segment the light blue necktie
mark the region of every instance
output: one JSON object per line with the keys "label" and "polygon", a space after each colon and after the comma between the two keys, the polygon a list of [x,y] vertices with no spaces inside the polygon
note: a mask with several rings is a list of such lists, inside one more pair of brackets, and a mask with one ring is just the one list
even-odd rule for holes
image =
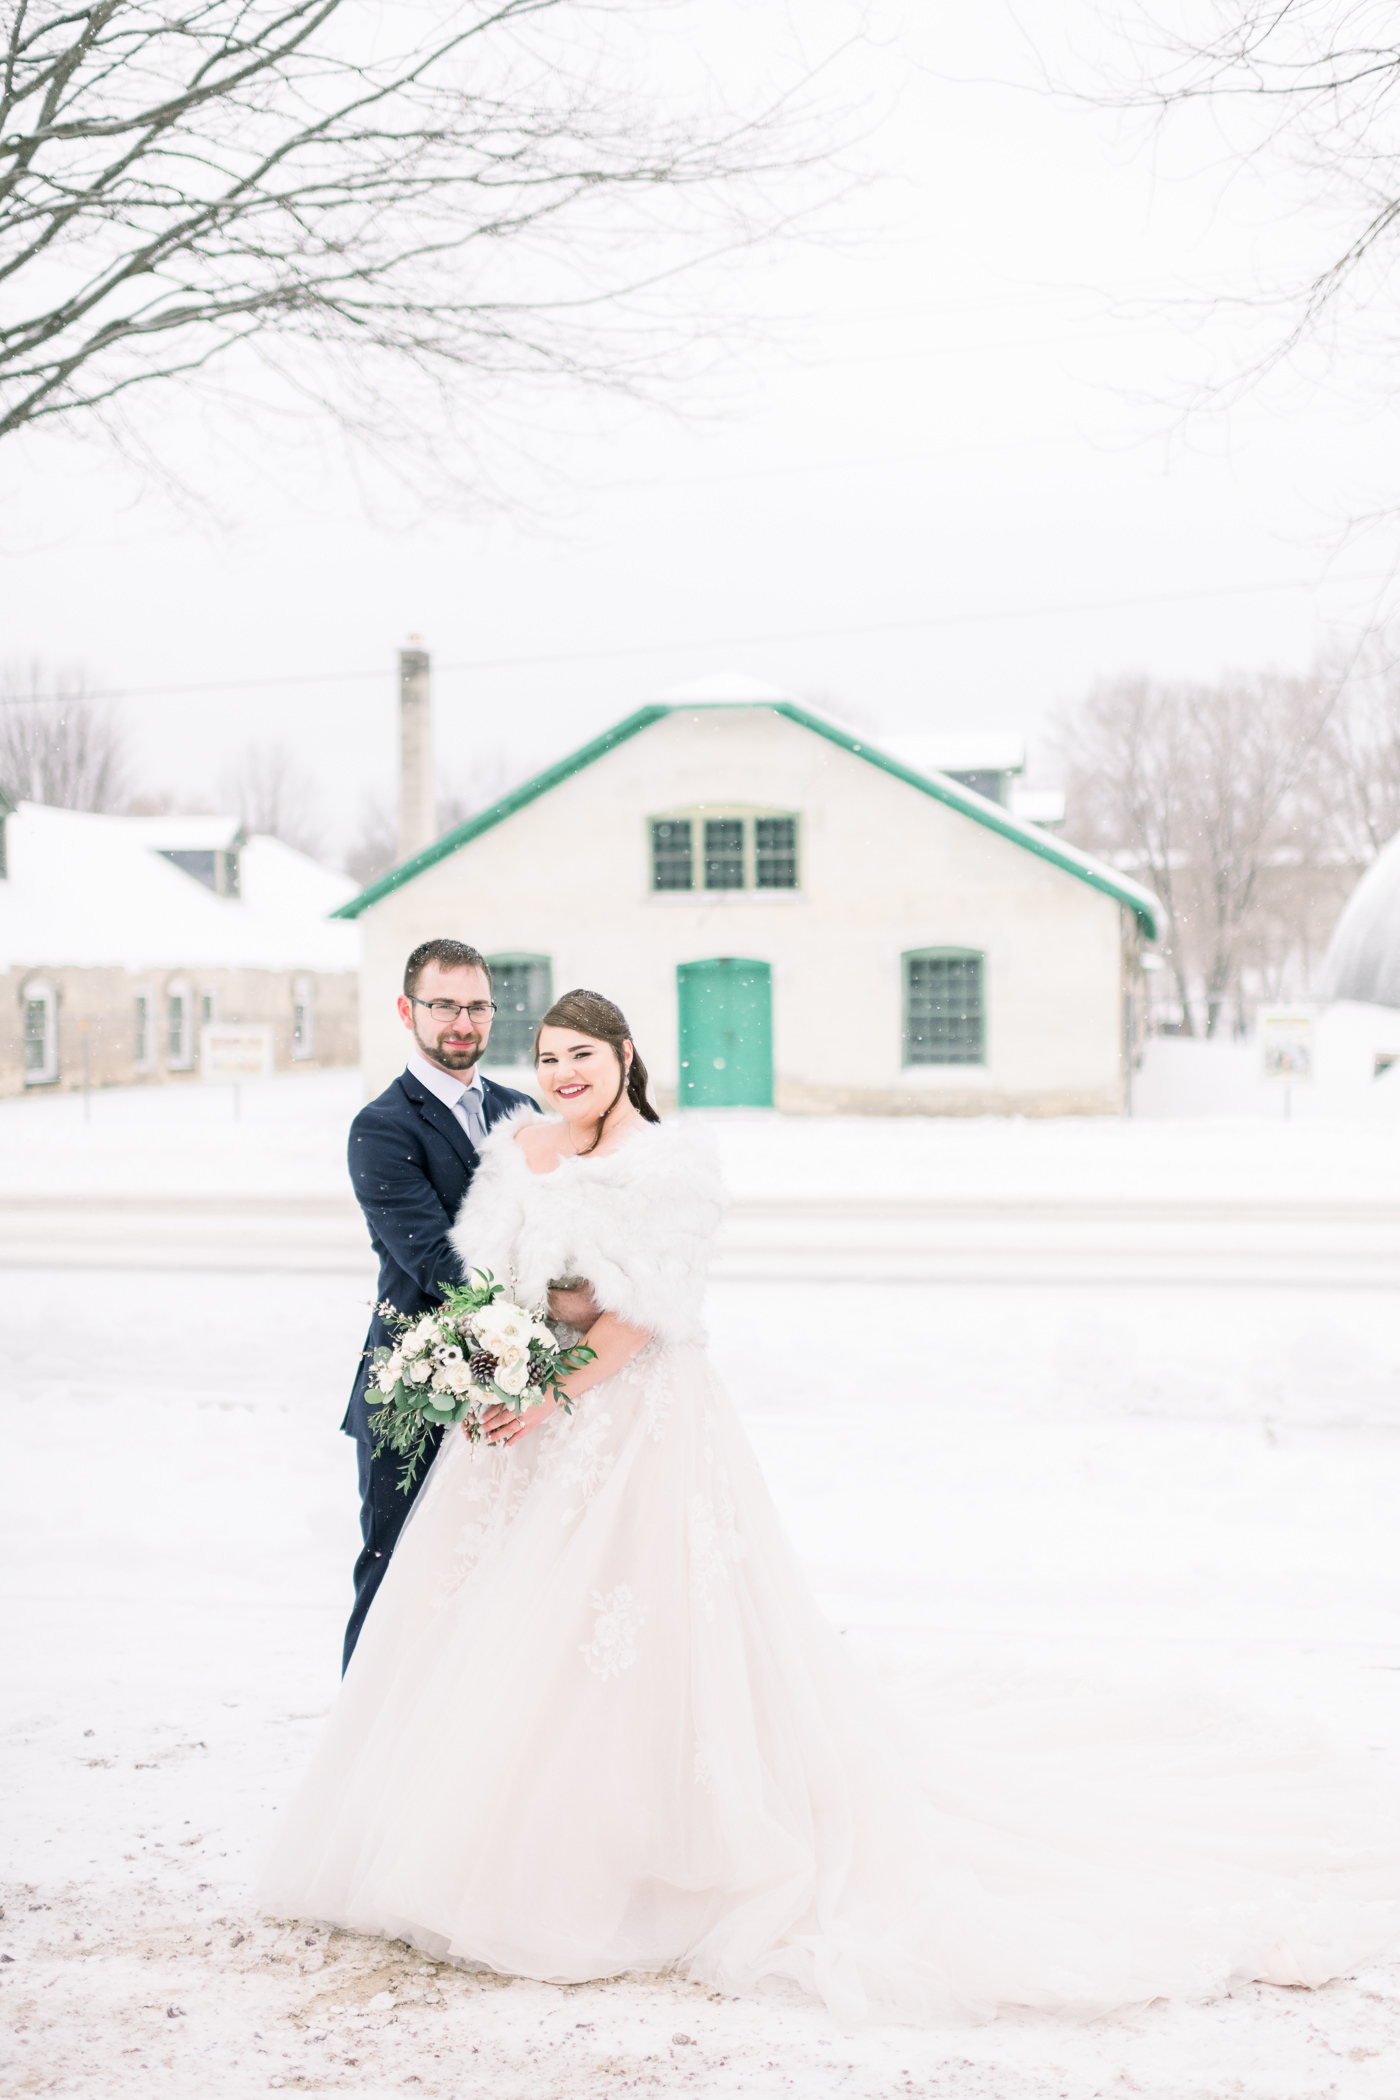
{"label": "light blue necktie", "polygon": [[476,1090],[463,1087],[460,1104],[466,1119],[470,1138],[474,1146],[479,1149],[486,1135],[480,1094]]}

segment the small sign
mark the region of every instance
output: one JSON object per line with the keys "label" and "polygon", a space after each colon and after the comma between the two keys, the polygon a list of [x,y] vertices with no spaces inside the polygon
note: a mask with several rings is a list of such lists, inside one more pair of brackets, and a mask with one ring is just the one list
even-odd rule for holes
{"label": "small sign", "polygon": [[201,1077],[207,1081],[234,1083],[273,1076],[273,1027],[269,1024],[216,1024],[206,1024],[201,1031]]}
{"label": "small sign", "polygon": [[1315,1076],[1315,1015],[1310,1009],[1300,1008],[1260,1010],[1258,1018],[1263,1081],[1288,1085],[1311,1084]]}

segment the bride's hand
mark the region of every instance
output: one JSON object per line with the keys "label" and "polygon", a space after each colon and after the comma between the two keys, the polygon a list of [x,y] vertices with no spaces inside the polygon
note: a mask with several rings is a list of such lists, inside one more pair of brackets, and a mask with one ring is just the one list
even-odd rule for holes
{"label": "bride's hand", "polygon": [[559,1408],[556,1402],[548,1400],[529,1406],[518,1417],[511,1408],[502,1405],[493,1409],[481,1420],[486,1441],[498,1446],[507,1446],[540,1427]]}

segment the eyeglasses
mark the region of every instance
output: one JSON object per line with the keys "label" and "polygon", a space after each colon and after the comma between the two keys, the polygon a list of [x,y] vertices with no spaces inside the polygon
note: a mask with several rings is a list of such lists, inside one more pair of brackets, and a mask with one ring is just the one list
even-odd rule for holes
{"label": "eyeglasses", "polygon": [[474,1025],[481,1025],[487,1022],[497,1009],[495,1001],[479,1001],[464,1005],[448,1000],[438,1000],[424,1001],[410,995],[411,1004],[425,1007],[437,1020],[450,1023],[456,1021],[464,1013]]}

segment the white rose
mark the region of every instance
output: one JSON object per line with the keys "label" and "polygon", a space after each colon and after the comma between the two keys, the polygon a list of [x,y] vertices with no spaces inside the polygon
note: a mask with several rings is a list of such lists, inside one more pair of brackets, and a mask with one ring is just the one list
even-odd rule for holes
{"label": "white rose", "polygon": [[440,1375],[442,1384],[454,1394],[460,1396],[470,1390],[472,1382],[468,1367],[459,1357],[457,1361],[446,1365]]}
{"label": "white rose", "polygon": [[496,1345],[494,1350],[498,1366],[497,1378],[501,1370],[514,1370],[519,1363],[527,1360],[527,1351],[515,1342],[503,1342]]}
{"label": "white rose", "polygon": [[398,1346],[403,1357],[411,1359],[421,1354],[425,1346],[424,1339],[415,1331],[411,1331],[403,1337]]}
{"label": "white rose", "polygon": [[411,1382],[420,1385],[427,1382],[431,1374],[431,1366],[427,1361],[419,1360],[411,1364],[408,1369],[408,1377]]}
{"label": "white rose", "polygon": [[489,1336],[502,1342],[527,1343],[533,1324],[531,1317],[519,1307],[512,1304],[497,1303],[482,1310],[476,1317],[475,1323],[477,1331],[484,1339]]}
{"label": "white rose", "polygon": [[517,1362],[509,1366],[499,1366],[494,1382],[503,1391],[512,1396],[517,1396],[524,1392],[528,1383],[529,1367],[526,1359],[522,1355]]}
{"label": "white rose", "polygon": [[401,1351],[396,1349],[387,1360],[384,1368],[386,1372],[392,1373],[395,1381],[402,1376],[404,1368],[404,1359]]}
{"label": "white rose", "polygon": [[392,1395],[398,1382],[397,1374],[391,1372],[390,1368],[387,1364],[382,1366],[376,1376],[375,1382],[378,1389],[382,1394]]}

